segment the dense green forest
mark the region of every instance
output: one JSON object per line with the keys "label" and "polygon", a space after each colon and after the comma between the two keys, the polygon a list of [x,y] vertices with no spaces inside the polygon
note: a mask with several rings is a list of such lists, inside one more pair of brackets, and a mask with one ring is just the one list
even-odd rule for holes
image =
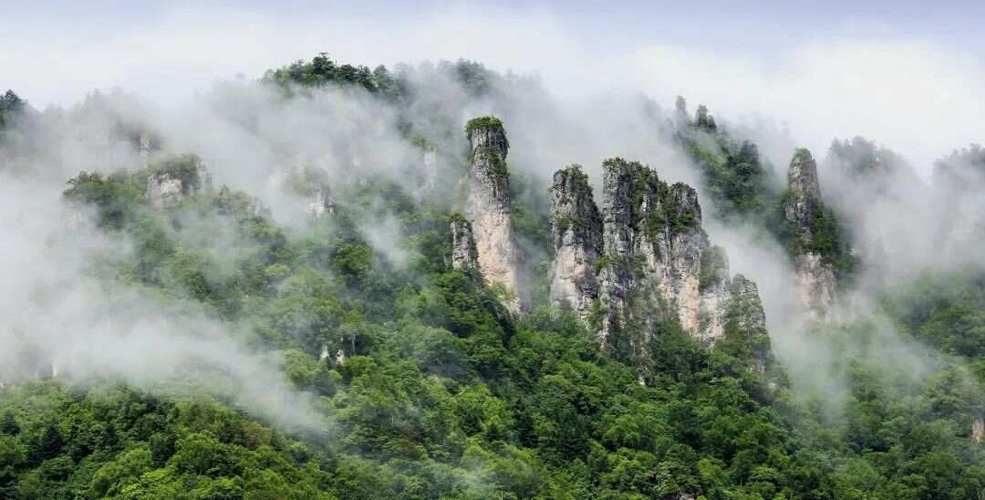
{"label": "dense green forest", "polygon": [[[749,370],[753,336],[735,326],[711,349],[686,334],[674,320],[656,325],[648,351],[655,375],[643,383],[623,352],[600,352],[592,333],[572,312],[550,306],[544,270],[531,269],[533,304],[527,314],[511,315],[473,273],[452,270],[449,222],[458,215],[446,200],[417,199],[404,181],[372,175],[333,188],[335,213],[300,225],[278,224],[251,194],[206,182],[198,156],[181,154],[125,171],[78,174],[67,182],[63,197],[71,206],[93,211],[100,234],[133,250],[104,256],[87,277],[106,286],[139,289],[158,302],[195,307],[254,351],[276,355],[291,386],[313,398],[325,432],[284,428],[219,395],[137,389],[113,378],[77,385],[55,377],[0,388],[0,498],[322,498],[817,499],[828,498],[915,499],[980,499],[985,491],[985,446],[970,438],[974,418],[985,410],[985,274],[929,272],[881,294],[870,320],[813,325],[834,353],[825,371],[838,375],[837,385],[795,386],[778,361],[766,371]],[[681,149],[695,159],[719,217],[750,219],[768,236],[788,244],[779,207],[785,195],[753,142],[736,140],[702,108],[676,132]],[[337,63],[323,55],[268,72],[260,84],[285,88],[285,97],[323,85],[352,86],[399,106],[414,89],[395,72]],[[515,230],[530,246],[551,255],[546,195],[519,174],[513,178]],[[864,266],[849,255],[846,229],[829,209],[818,219],[816,249],[845,276]],[[917,347],[928,369],[918,377],[877,353],[887,323]],[[382,216],[399,221],[398,249],[410,258],[397,266],[368,241],[364,228]],[[155,209],[145,195],[149,177],[179,177],[186,189],[178,204]],[[443,67],[479,96],[500,76],[464,60]],[[310,193],[320,180],[302,178],[297,190]],[[225,246],[216,253],[212,239],[221,234]],[[408,126],[407,141],[420,139]]]}

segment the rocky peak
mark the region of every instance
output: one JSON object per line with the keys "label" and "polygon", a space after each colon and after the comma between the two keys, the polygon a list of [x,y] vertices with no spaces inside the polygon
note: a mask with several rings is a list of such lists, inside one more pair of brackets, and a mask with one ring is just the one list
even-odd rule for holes
{"label": "rocky peak", "polygon": [[633,198],[638,180],[637,170],[640,166],[618,158],[607,160],[603,164],[603,177],[602,214],[604,226],[604,250],[606,255],[612,257],[623,257],[629,255],[633,245],[631,228],[635,226]]}
{"label": "rocky peak", "polygon": [[803,237],[811,238],[811,225],[820,206],[821,197],[816,163],[808,149],[800,148],[795,153],[788,169],[788,180],[789,198],[784,207],[785,215],[788,221],[796,224],[803,232]]}
{"label": "rocky peak", "polygon": [[800,304],[813,316],[819,318],[826,315],[834,299],[836,286],[836,280],[833,268],[820,254],[812,250],[815,237],[815,223],[823,208],[818,178],[817,165],[808,149],[800,148],[795,152],[788,170],[788,193],[784,203],[784,216],[794,229],[795,251],[794,259],[796,290]]}
{"label": "rocky peak", "polygon": [[474,272],[479,270],[478,256],[471,223],[460,215],[456,214],[450,219],[450,229],[452,240],[452,269],[465,272]]}
{"label": "rocky peak", "polygon": [[639,163],[615,158],[603,162],[602,213],[595,208],[586,177],[576,168],[570,167],[555,174],[553,187],[552,232],[556,253],[551,291],[554,302],[568,301],[586,318],[597,302],[599,314],[591,314],[603,349],[628,349],[638,360],[645,360],[650,338],[658,322],[670,320],[679,323],[686,332],[710,345],[723,338],[730,320],[738,328],[765,335],[765,317],[755,284],[741,276],[730,278],[727,257],[723,249],[710,245],[701,224],[702,216],[697,191],[683,183],[669,185],[660,179],[652,169]]}
{"label": "rocky peak", "polygon": [[509,187],[509,173],[505,162],[509,146],[502,123],[498,118],[486,116],[470,120],[465,128],[470,144],[471,158],[468,183],[468,193],[466,201],[467,215],[471,223],[478,257],[479,268],[487,284],[499,291],[506,306],[514,313],[522,309],[519,282],[520,254],[514,238],[512,222],[512,206]]}
{"label": "rocky peak", "polygon": [[[697,198],[684,184],[669,186],[658,178],[655,172],[640,163],[614,158],[603,162],[603,245],[605,253],[605,265],[602,270],[602,301],[607,307],[607,319],[603,322],[601,335],[604,339],[621,324],[634,320],[633,310],[650,311],[673,308],[675,299],[682,284],[679,280],[697,264],[698,252],[707,244],[700,229],[695,233],[681,230],[695,227],[701,216],[695,217]],[[697,281],[695,277],[693,291],[697,294]],[[635,301],[636,307],[629,307]]]}
{"label": "rocky peak", "polygon": [[596,276],[597,261],[602,252],[603,230],[601,215],[594,201],[587,177],[577,164],[555,172],[551,190],[552,202],[551,217],[553,242],[556,255],[551,274],[550,298],[554,305],[571,307],[585,320],[599,294]]}
{"label": "rocky peak", "polygon": [[471,158],[471,173],[474,180],[483,184],[485,188],[478,193],[488,196],[492,202],[502,205],[506,209],[510,209],[509,178],[506,161],[509,145],[502,122],[498,118],[487,116],[470,120],[466,127],[466,133],[470,144]]}

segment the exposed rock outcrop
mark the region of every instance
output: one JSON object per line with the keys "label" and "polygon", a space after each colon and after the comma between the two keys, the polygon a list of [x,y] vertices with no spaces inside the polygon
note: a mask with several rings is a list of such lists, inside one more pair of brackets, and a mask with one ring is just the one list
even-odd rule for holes
{"label": "exposed rock outcrop", "polygon": [[985,440],[985,418],[981,417],[976,417],[973,422],[971,435],[971,439],[976,443],[981,443],[984,438]]}
{"label": "exposed rock outcrop", "polygon": [[613,158],[604,162],[603,207],[605,263],[601,271],[601,300],[607,312],[600,328],[603,340],[615,329],[632,322],[647,325],[660,316],[676,318],[683,329],[697,336],[713,338],[721,335],[720,320],[725,303],[724,294],[726,279],[702,290],[700,277],[703,252],[708,248],[707,238],[701,227],[701,214],[696,192],[684,184],[669,185],[660,180],[652,170],[638,163]]}
{"label": "exposed rock outcrop", "polygon": [[784,216],[794,231],[796,253],[794,257],[796,292],[801,304],[815,317],[825,317],[835,297],[836,279],[832,266],[826,262],[820,254],[812,250],[816,236],[815,231],[818,218],[823,210],[816,163],[808,150],[799,148],[794,156],[788,169],[788,194],[784,203]]}
{"label": "exposed rock outcrop", "polygon": [[151,206],[157,209],[172,208],[180,204],[183,199],[204,189],[211,189],[212,183],[212,178],[204,164],[199,158],[193,155],[185,155],[160,162],[150,168],[145,195]]}
{"label": "exposed rock outcrop", "polygon": [[603,229],[601,215],[594,201],[587,177],[576,164],[555,173],[551,190],[552,200],[551,218],[552,224],[552,239],[555,251],[555,260],[551,271],[550,299],[554,305],[573,308],[583,319],[587,318],[598,296],[597,264],[602,252],[602,235]]}
{"label": "exposed rock outcrop", "polygon": [[479,267],[478,260],[478,255],[471,225],[465,218],[457,215],[450,220],[450,230],[452,238],[452,250],[451,263],[454,270],[462,271],[467,273],[478,271]]}
{"label": "exposed rock outcrop", "polygon": [[551,285],[551,296],[555,303],[567,302],[585,319],[594,322],[603,349],[629,350],[632,356],[645,357],[656,323],[669,320],[677,323],[689,334],[710,345],[722,338],[730,328],[765,337],[765,317],[756,285],[739,274],[732,280],[724,250],[710,245],[701,225],[701,210],[695,190],[683,184],[668,185],[646,166],[616,158],[603,163],[602,213],[596,208],[586,177],[575,166],[556,172],[554,177],[552,219],[554,245],[556,253]]}
{"label": "exposed rock outcrop", "polygon": [[471,149],[471,158],[466,205],[467,215],[471,222],[480,270],[486,283],[501,293],[505,305],[514,313],[521,309],[521,299],[519,281],[519,251],[514,238],[512,222],[512,206],[509,188],[509,175],[505,164],[509,146],[502,123],[494,117],[482,117],[471,120],[465,128]]}
{"label": "exposed rock outcrop", "polygon": [[188,190],[182,180],[168,173],[159,173],[149,176],[146,191],[146,195],[152,206],[157,209],[174,207],[179,204]]}
{"label": "exposed rock outcrop", "polygon": [[314,190],[308,198],[305,207],[305,212],[310,218],[319,219],[327,215],[334,215],[336,206],[334,198],[332,197],[329,189],[325,186],[321,186]]}

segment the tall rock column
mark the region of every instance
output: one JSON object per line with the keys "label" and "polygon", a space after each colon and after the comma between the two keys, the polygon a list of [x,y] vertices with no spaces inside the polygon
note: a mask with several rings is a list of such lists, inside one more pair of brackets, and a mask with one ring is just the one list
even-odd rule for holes
{"label": "tall rock column", "polygon": [[603,161],[602,215],[603,225],[603,246],[604,262],[599,271],[599,295],[600,301],[605,310],[599,326],[599,341],[604,347],[611,342],[609,335],[624,328],[630,319],[628,303],[636,286],[634,242],[636,238],[635,227],[634,193],[638,190],[638,165],[617,158]]}
{"label": "tall rock column", "polygon": [[474,119],[467,123],[466,132],[470,144],[471,156],[467,201],[467,213],[472,225],[473,235],[478,255],[479,268],[487,284],[502,293],[504,303],[514,314],[521,309],[519,278],[519,251],[514,238],[512,223],[512,207],[509,188],[509,177],[506,161],[509,146],[501,120],[487,116]]}
{"label": "tall rock column", "polygon": [[[736,329],[765,331],[765,323],[755,284],[741,277],[731,279],[727,257],[723,249],[711,245],[702,227],[702,215],[696,190],[682,183],[669,185],[658,178],[655,172],[644,165],[615,158],[603,163],[602,218],[602,256],[598,258],[598,300],[604,311],[599,326],[600,341],[604,347],[614,343],[631,348],[636,356],[645,356],[649,338],[658,322],[670,320],[679,324],[684,331],[708,345],[713,344],[726,335],[729,322],[737,308],[750,310],[749,318],[733,325]],[[617,332],[625,332],[616,339],[611,336]]]}
{"label": "tall rock column", "polygon": [[594,302],[598,299],[597,263],[602,251],[602,218],[594,201],[587,177],[576,164],[555,172],[551,189],[552,203],[551,216],[552,234],[555,256],[551,274],[550,297],[553,305],[570,307],[584,319],[588,317]]}
{"label": "tall rock column", "polygon": [[802,305],[815,317],[824,317],[834,300],[836,284],[835,274],[831,265],[825,262],[821,255],[812,249],[815,242],[815,222],[823,209],[817,171],[816,163],[808,150],[801,148],[796,151],[788,170],[788,195],[784,204],[784,216],[794,229],[795,245],[794,263],[797,295]]}

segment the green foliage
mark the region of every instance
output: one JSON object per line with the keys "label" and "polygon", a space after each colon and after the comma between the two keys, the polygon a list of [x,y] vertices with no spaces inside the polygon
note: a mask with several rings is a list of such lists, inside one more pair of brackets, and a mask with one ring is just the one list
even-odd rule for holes
{"label": "green foliage", "polygon": [[115,229],[121,229],[126,223],[132,223],[139,211],[139,203],[143,196],[142,186],[139,186],[129,178],[122,176],[114,176],[106,177],[97,173],[90,174],[84,171],[76,177],[68,181],[69,188],[65,192],[65,199],[94,206],[99,211],[97,220],[100,226]]}
{"label": "green foliage", "polygon": [[498,118],[494,116],[482,116],[471,119],[467,123],[465,129],[466,135],[471,134],[474,130],[483,129],[490,129],[502,131],[504,127],[502,121]]}
{"label": "green foliage", "polygon": [[904,287],[899,287],[884,298],[883,303],[902,330],[912,336],[944,352],[974,360],[985,357],[985,276],[978,272],[937,274],[926,273]]}
{"label": "green foliage", "polygon": [[[791,194],[786,190],[775,189],[785,180],[776,178],[775,172],[761,161],[756,144],[746,141],[737,142],[722,128],[692,124],[676,131],[676,139],[702,171],[705,188],[711,199],[718,218],[728,221],[750,223],[753,228],[777,239],[793,258],[806,251],[821,255],[824,262],[832,266],[842,286],[846,286],[853,278],[857,263],[852,253],[848,230],[832,209],[820,203],[810,224],[811,238],[804,241],[798,227],[785,219],[784,208]],[[808,149],[797,148],[791,161],[798,162],[812,160]],[[833,149],[843,153],[846,147],[836,141]],[[698,122],[708,112],[698,107]]]}
{"label": "green foliage", "polygon": [[727,276],[728,268],[727,257],[724,249],[718,246],[713,246],[706,249],[701,255],[699,279],[699,290],[704,290],[717,285],[724,280],[730,278]]}
{"label": "green foliage", "polygon": [[719,130],[713,135],[698,131],[690,131],[678,134],[678,140],[682,142],[685,150],[692,159],[702,170],[704,177],[704,185],[712,200],[718,216],[726,220],[762,218],[766,210],[776,195],[771,186],[772,171],[762,164],[756,145],[748,141],[737,143],[731,140],[724,131]]}
{"label": "green foliage", "polygon": [[316,56],[309,62],[297,61],[287,66],[273,70],[269,70],[264,76],[263,81],[276,84],[286,89],[291,85],[296,85],[304,87],[319,87],[327,85],[352,86],[360,87],[371,93],[394,99],[400,96],[401,90],[397,81],[383,65],[371,70],[365,66],[355,66],[348,64],[338,64],[324,52]]}
{"label": "green foliage", "polygon": [[25,109],[26,103],[13,91],[8,89],[3,95],[0,95],[0,132],[10,124]]}
{"label": "green foliage", "polygon": [[[150,170],[126,175],[81,174],[70,182],[65,198],[94,209],[105,234],[132,242],[132,252],[102,257],[100,279],[124,281],[151,291],[165,303],[203,308],[257,350],[280,358],[285,379],[312,397],[331,425],[327,436],[287,436],[224,402],[200,397],[163,396],[105,383],[73,388],[52,380],[0,389],[0,498],[678,498],[972,498],[985,487],[985,450],[968,439],[970,416],[982,409],[980,391],[964,374],[985,372],[979,359],[970,371],[941,357],[923,380],[899,366],[858,356],[849,341],[878,346],[878,329],[869,323],[831,332],[835,367],[843,374],[844,402],[835,416],[806,394],[793,399],[769,357],[769,340],[762,328],[749,326],[750,303],[730,308],[723,338],[711,349],[687,335],[676,321],[630,323],[624,327],[639,334],[613,339],[610,350],[600,350],[594,333],[571,313],[547,308],[544,292],[525,316],[513,319],[490,289],[471,276],[448,269],[450,207],[416,202],[399,183],[370,177],[336,189],[338,212],[302,227],[282,227],[260,212],[250,197],[227,189],[185,197],[177,207],[156,212],[142,196]],[[885,300],[884,307],[905,332],[970,361],[981,356],[982,279],[968,278],[952,288],[950,278],[930,279]],[[781,194],[767,192],[755,147],[721,142],[713,149],[693,136],[695,149],[719,183],[714,193],[752,217],[765,218]],[[695,229],[699,213],[673,210],[673,197],[690,194],[665,183],[643,165],[613,158],[607,164],[632,170],[634,221],[652,233]],[[537,178],[512,182],[515,229],[536,262],[549,261],[547,211]],[[336,83],[366,85],[365,72],[347,70],[325,59],[288,67],[267,78],[306,85]],[[721,278],[725,256],[710,248],[701,262],[700,288],[712,286]],[[840,249],[833,219],[816,221],[819,248]],[[382,244],[368,234],[383,220],[395,222],[395,234]],[[185,176],[196,162],[187,159],[153,167]],[[461,65],[462,73],[480,89],[487,81],[481,67]],[[707,118],[700,133],[717,141],[726,135]],[[600,266],[633,266],[606,256]],[[639,210],[645,197],[662,210]],[[656,305],[632,300],[629,308]],[[547,272],[528,270],[540,280]]]}
{"label": "green foliage", "polygon": [[281,498],[333,498],[327,492],[329,474],[312,461],[295,457],[290,453],[291,442],[212,401],[204,400],[169,401],[131,390],[108,387],[75,394],[55,385],[33,384],[6,393],[0,403],[0,411],[15,413],[23,424],[23,432],[14,437],[0,435],[0,490],[4,497],[29,498],[94,498],[117,497],[150,498],[190,498],[243,497],[245,484],[255,485]]}
{"label": "green foliage", "polygon": [[187,154],[164,159],[150,166],[149,173],[150,176],[161,177],[166,176],[175,179],[179,179],[182,184],[183,194],[188,194],[196,191],[201,187],[203,179],[200,178],[202,166],[202,161],[198,156],[191,154]]}

